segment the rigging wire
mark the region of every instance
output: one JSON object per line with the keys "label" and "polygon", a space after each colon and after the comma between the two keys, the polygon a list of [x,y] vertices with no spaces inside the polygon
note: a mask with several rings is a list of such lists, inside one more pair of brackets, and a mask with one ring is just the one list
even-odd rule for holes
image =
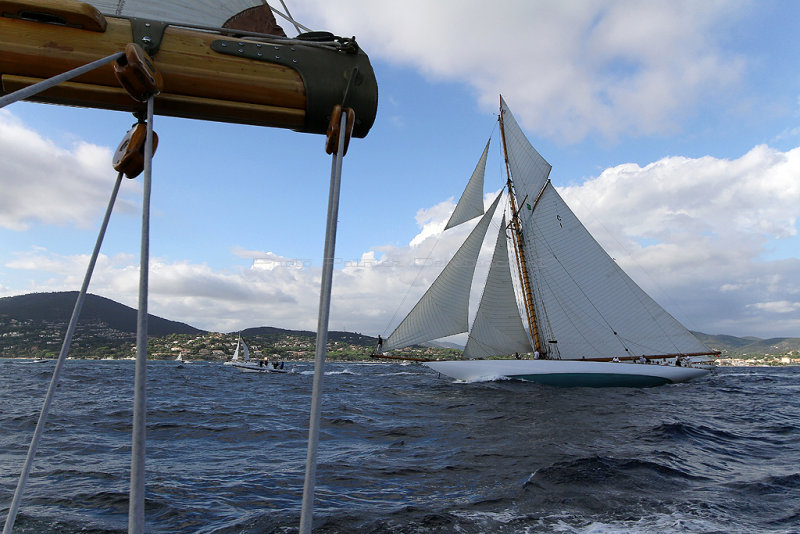
{"label": "rigging wire", "polygon": [[13,528],[27,480],[40,442],[55,393],[60,384],[60,377],[78,320],[105,235],[113,208],[120,188],[123,173],[119,172],[110,197],[109,201],[85,275],[62,345],[51,380],[26,458],[4,525],[3,534],[10,534]]}
{"label": "rigging wire", "polygon": [[298,23],[291,15],[288,8],[285,3],[284,0],[280,0],[284,10],[287,12],[284,13],[273,7],[268,4],[266,0],[262,0],[263,4],[270,8],[271,11],[292,24],[295,28],[298,34],[306,32],[311,32],[312,30],[302,24]]}
{"label": "rigging wire", "polygon": [[[285,4],[284,0],[280,0],[282,6],[286,13],[287,17],[285,17],[295,28],[298,34],[303,33],[301,30],[301,25],[295,21],[290,12],[286,4]],[[266,0],[262,0],[264,4],[268,6],[272,10],[272,8],[267,4]],[[282,16],[284,16],[275,10],[274,11]],[[309,31],[304,25],[305,31]]]}

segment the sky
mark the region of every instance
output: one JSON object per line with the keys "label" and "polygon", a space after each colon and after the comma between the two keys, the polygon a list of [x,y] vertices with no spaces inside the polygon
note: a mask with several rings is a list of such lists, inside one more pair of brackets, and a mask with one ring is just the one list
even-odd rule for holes
{"label": "sky", "polygon": [[[550,178],[572,209],[624,270],[687,328],[711,334],[766,337],[800,336],[800,103],[800,4],[790,0],[733,1],[611,1],[451,0],[402,2],[295,0],[287,3],[294,17],[308,27],[355,37],[370,58],[380,88],[376,122],[366,139],[353,139],[343,165],[330,328],[386,336],[393,330],[443,266],[470,228],[442,230],[488,139],[492,138],[485,188],[487,202],[505,183],[496,121],[501,93],[532,143],[553,168]],[[316,330],[331,163],[322,136],[282,130],[156,116],[153,122],[160,141],[153,163],[149,313],[207,330],[225,332],[260,326]],[[17,102],[0,111],[0,296],[79,290],[116,175],[111,165],[112,153],[135,119],[127,113]],[[89,290],[135,308],[137,302],[142,176],[124,182]]]}

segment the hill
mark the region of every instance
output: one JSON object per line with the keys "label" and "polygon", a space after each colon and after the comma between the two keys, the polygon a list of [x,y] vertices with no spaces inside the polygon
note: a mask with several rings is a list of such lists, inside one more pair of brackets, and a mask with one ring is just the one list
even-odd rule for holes
{"label": "hill", "polygon": [[[42,293],[0,298],[0,357],[40,357],[51,358],[58,355],[78,292],[55,293]],[[137,318],[136,310],[106,298],[95,295],[87,295],[70,349],[70,355],[89,359],[130,357],[134,355]],[[185,357],[212,360],[225,360],[231,357],[235,349],[238,333],[220,333],[206,332],[186,324],[161,318],[150,314],[148,321],[148,357],[152,359],[173,359],[181,352]],[[246,329],[241,332],[251,349],[253,357],[313,360],[317,335],[310,331],[284,329],[264,326]],[[331,331],[328,335],[327,355],[333,359],[362,359],[368,357],[377,343],[377,338],[351,332]],[[408,354],[429,357],[450,355],[453,351],[439,348],[411,347]]]}
{"label": "hill", "polygon": [[[0,318],[5,317],[21,322],[30,321],[55,323],[60,322],[69,323],[78,295],[78,291],[68,292],[38,293],[0,298]],[[135,334],[137,326],[137,310],[101,296],[87,294],[80,315],[80,323],[100,323],[111,329]],[[148,313],[148,336],[162,336],[170,334],[197,334],[205,332],[187,324],[162,318]]]}
{"label": "hill", "polygon": [[749,356],[780,355],[800,352],[800,338],[794,337],[781,337],[764,339],[755,337],[739,337],[727,335],[711,335],[698,332],[692,332],[698,339],[712,349],[721,351],[724,357],[739,356]]}
{"label": "hill", "polygon": [[[57,355],[77,297],[77,292],[54,292],[0,298],[0,357],[53,357]],[[137,316],[136,310],[106,298],[91,294],[86,297],[70,353],[82,358],[129,357],[134,353]],[[189,357],[224,361],[233,354],[238,333],[209,333],[181,322],[169,320],[149,314],[148,356],[155,359],[173,359],[180,352]],[[241,331],[256,356],[279,356],[284,359],[313,359],[316,339],[315,332],[263,326]],[[758,358],[767,355],[782,355],[800,352],[800,338],[785,337],[765,339],[693,332],[695,336],[712,349],[720,350],[724,357]],[[376,338],[352,332],[332,331],[328,334],[328,354],[331,358],[361,359],[367,356],[376,345]],[[411,357],[454,357],[460,352],[455,345],[428,344],[403,350]]]}

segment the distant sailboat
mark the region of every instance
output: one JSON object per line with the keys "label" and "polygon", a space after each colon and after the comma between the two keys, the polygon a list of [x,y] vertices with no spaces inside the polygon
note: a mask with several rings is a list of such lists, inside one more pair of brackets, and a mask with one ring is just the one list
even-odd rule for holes
{"label": "distant sailboat", "polygon": [[[680,365],[692,356],[715,355],[641,289],[620,268],[598,244],[565,203],[549,180],[550,166],[529,143],[501,97],[500,123],[507,173],[508,224],[503,216],[483,293],[472,327],[468,329],[469,296],[480,248],[502,195],[498,196],[430,288],[384,343],[382,351],[395,351],[403,347],[469,331],[462,360],[425,362],[431,369],[459,380],[472,381],[511,378],[561,386],[650,386],[684,381],[707,374],[707,370]],[[483,171],[487,149],[446,227],[455,226],[482,214]],[[522,317],[515,293],[512,263],[522,301]],[[513,254],[509,262],[508,239],[513,243]],[[669,365],[641,364],[637,362],[656,362]]]}
{"label": "distant sailboat", "polygon": [[[283,362],[270,362],[266,360],[251,361],[249,349],[240,332],[237,342],[237,345],[233,356],[231,360],[223,363],[226,365],[230,365],[243,372],[270,373],[286,373],[289,371],[284,368]],[[242,356],[240,360],[240,347],[242,352]]]}
{"label": "distant sailboat", "polygon": [[[231,365],[250,364],[250,356],[248,347],[246,343],[243,339],[240,332],[237,339],[237,343],[234,354],[231,360],[224,362],[224,365]],[[240,349],[242,353],[241,360],[240,357]]]}
{"label": "distant sailboat", "polygon": [[182,350],[176,358],[175,361],[180,363],[183,364],[188,364],[192,363],[191,361],[184,359]]}

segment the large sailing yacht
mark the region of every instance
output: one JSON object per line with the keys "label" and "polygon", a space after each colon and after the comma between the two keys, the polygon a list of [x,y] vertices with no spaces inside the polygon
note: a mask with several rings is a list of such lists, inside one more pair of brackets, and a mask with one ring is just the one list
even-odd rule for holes
{"label": "large sailing yacht", "polygon": [[[628,277],[574,215],[549,180],[550,164],[531,146],[501,96],[500,127],[507,177],[505,191],[483,212],[483,176],[488,144],[446,228],[450,228],[484,214],[463,244],[425,294],[382,346],[384,352],[469,331],[462,359],[450,361],[429,361],[424,364],[440,373],[459,380],[472,381],[510,378],[564,386],[650,386],[680,382],[708,374],[708,370],[689,367],[689,358],[715,355]],[[472,327],[468,329],[469,294],[481,245],[503,195],[507,195],[507,213],[503,214],[487,279]]]}

